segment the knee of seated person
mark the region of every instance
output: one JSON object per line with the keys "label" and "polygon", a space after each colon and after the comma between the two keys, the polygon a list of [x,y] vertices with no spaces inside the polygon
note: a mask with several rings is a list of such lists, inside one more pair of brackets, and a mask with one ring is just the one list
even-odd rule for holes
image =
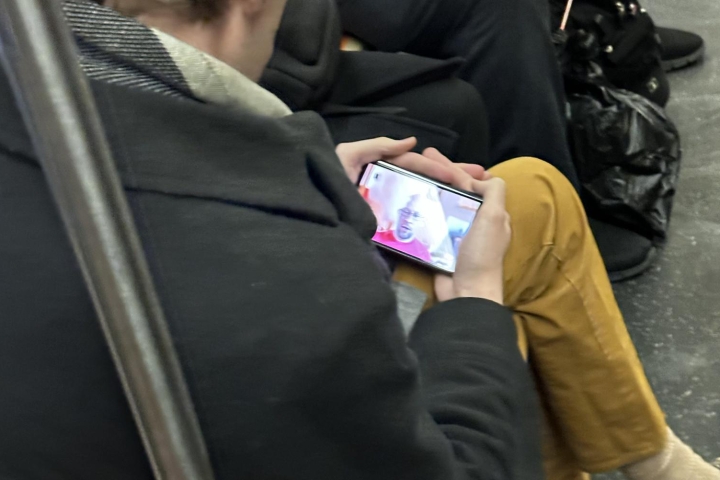
{"label": "knee of seated person", "polygon": [[479,118],[485,120],[486,114],[485,104],[476,88],[469,83],[457,78],[450,78],[441,83],[437,86],[444,85],[441,91],[442,99],[439,103],[438,108],[448,113],[442,115],[450,118],[455,118],[457,123],[465,122],[467,118]]}
{"label": "knee of seated person", "polygon": [[482,109],[484,112],[484,103],[480,94],[476,88],[471,84],[463,80],[456,78],[449,79],[449,80],[453,88],[454,93],[451,97],[453,100],[453,104],[459,107],[478,109]]}
{"label": "knee of seated person", "polygon": [[557,188],[567,188],[574,189],[568,179],[559,170],[549,163],[540,159],[533,157],[519,157],[500,163],[489,170],[494,175],[504,179],[508,184],[515,183],[521,183],[526,186],[529,183],[539,182]]}
{"label": "knee of seated person", "polygon": [[503,179],[506,184],[506,207],[511,219],[513,235],[532,243],[538,240],[543,244],[549,241],[551,237],[546,238],[545,235],[552,235],[559,216],[565,217],[574,216],[574,212],[567,210],[568,206],[575,203],[558,198],[558,194],[566,190],[574,193],[574,189],[561,173],[554,167],[546,162],[532,157],[521,157],[506,161],[489,170],[495,176]]}
{"label": "knee of seated person", "polygon": [[[520,213],[524,216],[532,217],[545,215],[549,210],[564,210],[567,215],[574,214],[579,204],[576,191],[568,179],[552,165],[542,160],[531,157],[519,157],[502,163],[489,170],[492,174],[506,181],[507,189],[508,205],[522,205],[521,212],[513,212],[513,218]],[[535,201],[528,201],[531,197]]]}

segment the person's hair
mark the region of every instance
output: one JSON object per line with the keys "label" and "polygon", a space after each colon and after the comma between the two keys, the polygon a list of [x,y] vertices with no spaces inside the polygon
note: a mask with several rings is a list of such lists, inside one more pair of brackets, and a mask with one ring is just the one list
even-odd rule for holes
{"label": "person's hair", "polygon": [[211,20],[221,14],[226,5],[227,0],[95,0],[112,8],[127,16],[137,16],[143,13],[153,6],[152,4],[161,4],[172,7],[177,7],[177,9],[186,11],[188,15],[194,19],[205,20]]}

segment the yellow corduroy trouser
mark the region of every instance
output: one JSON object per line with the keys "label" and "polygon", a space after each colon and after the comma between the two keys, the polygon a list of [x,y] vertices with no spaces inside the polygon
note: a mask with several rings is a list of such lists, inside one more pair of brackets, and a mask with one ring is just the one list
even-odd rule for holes
{"label": "yellow corduroy trouser", "polygon": [[[667,442],[665,419],[648,382],[618,307],[601,258],[578,196],[566,178],[546,162],[530,158],[518,158],[491,168],[491,173],[507,182],[507,208],[512,220],[512,239],[505,261],[505,304],[513,310],[519,338],[519,345],[533,372],[544,410],[543,453],[547,480],[573,480],[587,478],[586,474],[612,470],[660,452]],[[395,272],[395,280],[423,290],[430,299],[426,307],[435,302],[432,272],[410,263],[402,263]]]}

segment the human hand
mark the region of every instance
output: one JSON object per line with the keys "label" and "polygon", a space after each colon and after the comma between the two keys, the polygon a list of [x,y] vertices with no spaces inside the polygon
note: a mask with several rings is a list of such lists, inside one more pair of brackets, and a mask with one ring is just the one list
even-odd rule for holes
{"label": "human hand", "polygon": [[340,144],[336,148],[336,152],[348,177],[354,184],[358,183],[360,174],[366,165],[378,160],[385,160],[407,170],[429,177],[444,183],[451,184],[458,188],[469,189],[470,183],[476,179],[482,180],[490,178],[490,174],[481,166],[466,164],[455,164],[433,148],[426,149],[422,155],[410,151],[417,145],[417,139],[413,137],[401,140],[394,140],[383,137],[360,141]]}
{"label": "human hand", "polygon": [[409,152],[416,144],[416,138],[397,141],[386,138],[380,138],[338,145],[337,152],[350,180],[357,184],[362,167],[381,158],[407,170],[429,177],[463,190],[478,194],[484,201],[473,224],[460,247],[455,274],[451,277],[444,275],[437,276],[435,284],[436,294],[440,301],[461,297],[473,297],[484,298],[503,304],[503,262],[511,237],[510,220],[505,208],[505,184],[479,165],[454,163],[434,148],[428,148],[421,154]]}
{"label": "human hand", "polygon": [[[461,297],[471,297],[484,298],[502,304],[504,299],[503,292],[503,263],[511,237],[510,217],[505,208],[505,197],[506,189],[504,181],[493,177],[490,173],[476,169],[474,165],[457,164],[452,185],[458,188],[475,193],[483,198],[483,204],[479,210],[474,222],[460,246],[455,273],[452,277],[445,275],[436,275],[435,286],[436,295],[440,301]],[[442,163],[451,162],[435,150],[430,149],[423,152],[424,156]]]}
{"label": "human hand", "polygon": [[413,137],[402,140],[395,140],[383,137],[360,141],[340,144],[336,146],[336,152],[348,177],[354,184],[358,183],[361,172],[366,165],[377,160],[384,160],[389,161],[404,154],[408,154],[417,144],[417,140]]}

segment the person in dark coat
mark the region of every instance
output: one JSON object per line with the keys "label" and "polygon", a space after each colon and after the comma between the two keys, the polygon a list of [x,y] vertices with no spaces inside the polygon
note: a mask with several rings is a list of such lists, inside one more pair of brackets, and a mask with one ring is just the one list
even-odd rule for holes
{"label": "person in dark coat", "polygon": [[[632,463],[631,478],[676,478],[679,467],[694,469],[696,478],[711,478],[707,465],[665,431],[666,426],[623,325],[575,191],[563,176],[545,163],[530,158],[507,162],[490,173],[471,165],[456,166],[432,148],[412,155],[416,140],[375,139],[334,147],[320,117],[311,113],[290,114],[288,106],[255,84],[270,53],[284,0],[111,1],[143,24],[84,0],[65,0],[64,7],[75,34],[155,280],[218,479],[542,479],[535,391],[521,353],[529,354],[553,413],[583,460]],[[88,295],[6,78],[0,75],[0,361],[0,479],[150,479],[152,475]],[[381,157],[483,196],[486,200],[461,249],[454,277],[438,277],[430,308],[412,318],[420,290],[391,280],[370,239],[377,228],[372,212],[353,186],[364,164]],[[401,319],[410,319],[407,339]],[[518,208],[532,198],[532,208]]]}
{"label": "person in dark coat", "polygon": [[[71,0],[64,2],[134,216],[205,437],[217,480],[354,480],[541,479],[539,412],[530,376],[519,350],[512,315],[493,292],[484,293],[482,284],[494,282],[478,265],[500,265],[509,237],[501,180],[467,183],[487,197],[488,206],[476,233],[482,237],[495,231],[499,240],[492,249],[476,249],[459,296],[421,314],[409,339],[403,330],[388,273],[371,241],[376,219],[348,178],[357,179],[361,166],[382,156],[391,159],[413,148],[414,140],[395,142],[383,139],[343,147],[341,165],[321,116],[309,112],[292,115],[284,104],[255,84],[268,57],[284,0],[231,0],[218,12],[220,2],[202,1],[183,7],[145,0],[122,6],[147,14],[138,16],[155,30],[89,1]],[[149,480],[153,476],[79,269],[5,75],[0,77],[0,362],[0,478],[31,480]],[[450,182],[456,170],[417,154],[394,160],[405,166],[429,165],[428,173]],[[204,51],[175,39],[214,31]],[[187,16],[213,19],[186,24]]]}

